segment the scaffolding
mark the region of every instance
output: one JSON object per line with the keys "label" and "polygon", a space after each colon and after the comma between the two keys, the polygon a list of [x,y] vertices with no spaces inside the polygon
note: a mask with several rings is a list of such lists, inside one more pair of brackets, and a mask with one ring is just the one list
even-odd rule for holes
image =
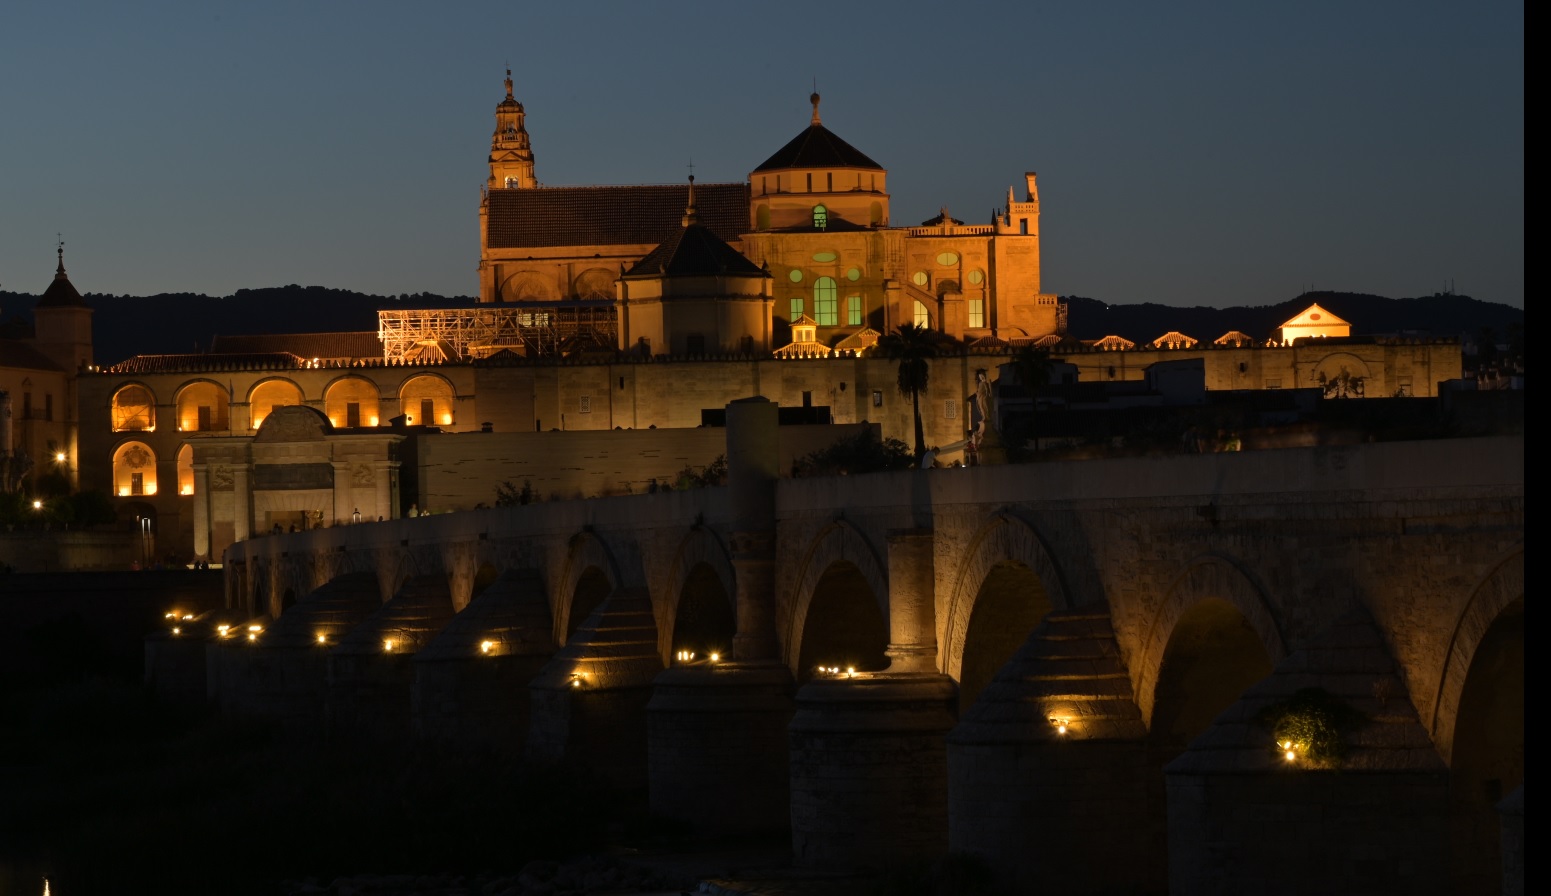
{"label": "scaffolding", "polygon": [[563,356],[568,345],[577,342],[617,346],[617,314],[612,300],[581,300],[577,301],[486,304],[471,307],[438,309],[395,309],[378,311],[379,332],[386,362],[413,363],[483,359],[504,351],[525,357]]}

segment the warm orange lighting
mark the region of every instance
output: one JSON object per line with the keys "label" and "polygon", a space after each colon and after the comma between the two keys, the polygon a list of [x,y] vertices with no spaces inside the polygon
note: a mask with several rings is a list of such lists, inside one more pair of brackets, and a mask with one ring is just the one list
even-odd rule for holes
{"label": "warm orange lighting", "polygon": [[175,625],[171,630],[173,635],[179,635],[181,632],[181,628]]}
{"label": "warm orange lighting", "polygon": [[317,635],[317,642],[320,646],[326,644],[326,635],[321,633]]}
{"label": "warm orange lighting", "polygon": [[42,509],[43,503],[41,500],[34,500],[32,503],[33,509],[38,510]]}
{"label": "warm orange lighting", "polygon": [[1055,727],[1058,734],[1065,735],[1069,732],[1070,721],[1066,719],[1052,718],[1049,719],[1050,724]]}
{"label": "warm orange lighting", "polygon": [[442,425],[451,425],[453,421],[452,415],[448,414],[443,416],[442,421]]}
{"label": "warm orange lighting", "polygon": [[153,483],[147,483],[144,488],[144,494],[149,495],[153,495],[157,493],[157,486]]}
{"label": "warm orange lighting", "polygon": [[57,452],[55,455],[56,462],[63,463],[66,459],[66,454],[63,452]]}
{"label": "warm orange lighting", "polygon": [[194,495],[194,487],[191,485],[183,485],[180,490],[180,494],[185,496]]}
{"label": "warm orange lighting", "polygon": [[248,642],[256,642],[257,634],[253,632],[250,632],[247,637]]}
{"label": "warm orange lighting", "polygon": [[572,688],[579,688],[582,686],[585,673],[579,672],[572,672],[570,684]]}
{"label": "warm orange lighting", "polygon": [[384,652],[392,652],[395,647],[395,641],[392,639],[385,639],[383,642]]}
{"label": "warm orange lighting", "polygon": [[714,663],[720,661],[720,653],[716,652],[712,652],[709,656],[710,661]]}
{"label": "warm orange lighting", "polygon": [[118,490],[118,495],[122,497],[127,497],[130,491],[128,487],[120,487]]}
{"label": "warm orange lighting", "polygon": [[379,419],[376,415],[369,417],[369,425],[374,427],[379,425]]}
{"label": "warm orange lighting", "polygon": [[252,624],[248,626],[248,631],[255,633],[260,632],[263,630],[261,625],[256,624]]}
{"label": "warm orange lighting", "polygon": [[495,642],[491,640],[485,640],[480,643],[480,651],[484,654],[489,654],[495,649]]}
{"label": "warm orange lighting", "polygon": [[227,624],[222,624],[217,627],[218,634],[223,637],[229,636],[231,626]]}

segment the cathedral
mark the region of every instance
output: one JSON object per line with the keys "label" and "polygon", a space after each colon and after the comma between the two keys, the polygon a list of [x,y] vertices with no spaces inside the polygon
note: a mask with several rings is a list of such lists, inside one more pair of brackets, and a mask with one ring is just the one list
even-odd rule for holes
{"label": "cathedral", "polygon": [[946,213],[911,227],[892,223],[887,170],[822,124],[819,94],[812,94],[809,124],[750,172],[747,182],[674,185],[546,187],[539,182],[523,104],[515,98],[509,71],[491,142],[488,179],[480,204],[480,303],[515,306],[498,312],[505,325],[486,336],[457,341],[468,326],[450,318],[401,340],[406,349],[478,358],[510,350],[523,355],[547,347],[542,333],[559,330],[557,341],[591,335],[621,350],[649,356],[764,355],[795,342],[794,325],[813,327],[803,356],[864,348],[902,323],[914,324],[963,342],[1028,340],[1059,334],[1064,328],[1060,302],[1040,289],[1039,205],[1035,174],[1025,174],[1021,201],[1009,187],[1005,204],[988,224],[968,225]]}

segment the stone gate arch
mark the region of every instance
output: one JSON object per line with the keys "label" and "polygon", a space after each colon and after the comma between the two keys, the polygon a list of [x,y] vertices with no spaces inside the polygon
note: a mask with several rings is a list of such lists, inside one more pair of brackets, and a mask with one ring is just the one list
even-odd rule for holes
{"label": "stone gate arch", "polygon": [[572,536],[568,543],[564,571],[555,581],[557,590],[551,595],[551,608],[554,621],[556,643],[563,644],[568,641],[568,634],[581,619],[572,620],[573,604],[577,590],[588,570],[596,569],[606,578],[610,592],[621,587],[622,578],[613,551],[592,531],[582,531]]}
{"label": "stone gate arch", "polygon": [[805,625],[818,583],[830,566],[838,562],[850,563],[859,570],[878,602],[884,621],[886,632],[889,618],[887,574],[878,554],[863,534],[846,521],[838,521],[828,525],[815,536],[801,562],[800,573],[788,604],[791,608],[787,626],[785,650],[789,667],[796,674],[799,666]]}
{"label": "stone gate arch", "polygon": [[1284,641],[1262,587],[1235,561],[1223,555],[1207,554],[1196,557],[1171,585],[1147,628],[1141,648],[1131,658],[1131,672],[1137,703],[1145,724],[1151,725],[1158,682],[1165,654],[1177,625],[1190,609],[1208,599],[1221,600],[1233,606],[1244,618],[1257,635],[1274,668],[1287,654]]}
{"label": "stone gate arch", "polygon": [[981,585],[999,564],[1010,562],[1020,563],[1032,571],[1042,584],[1054,610],[1070,609],[1072,602],[1064,580],[1047,546],[1029,523],[1008,513],[996,513],[974,536],[959,568],[946,610],[940,617],[938,636],[943,647],[941,665],[944,672],[956,681],[961,679],[964,652],[970,622]]}
{"label": "stone gate arch", "polygon": [[1488,630],[1504,609],[1525,595],[1523,548],[1521,544],[1481,579],[1473,590],[1454,627],[1435,698],[1431,702],[1429,723],[1434,746],[1445,761],[1452,765],[1455,727],[1467,676],[1476,652]]}
{"label": "stone gate arch", "polygon": [[654,604],[657,609],[659,652],[666,665],[674,649],[672,641],[683,592],[692,572],[703,563],[712,570],[727,596],[736,617],[736,577],[727,548],[715,534],[704,527],[698,527],[690,530],[681,541],[666,579],[666,590]]}

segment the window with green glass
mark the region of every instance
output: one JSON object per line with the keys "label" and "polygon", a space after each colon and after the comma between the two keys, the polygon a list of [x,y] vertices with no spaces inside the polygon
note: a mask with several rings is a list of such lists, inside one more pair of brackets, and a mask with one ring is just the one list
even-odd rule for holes
{"label": "window with green glass", "polygon": [[795,297],[790,300],[790,320],[795,321],[804,314],[804,299],[800,297]]}
{"label": "window with green glass", "polygon": [[815,312],[815,321],[821,326],[834,326],[838,324],[838,306],[837,285],[835,279],[828,277],[819,277],[814,286]]}
{"label": "window with green glass", "polygon": [[861,296],[857,295],[852,295],[847,297],[846,301],[847,313],[847,326],[861,326],[863,321],[862,301]]}
{"label": "window with green glass", "polygon": [[828,216],[827,209],[822,205],[816,205],[813,209],[813,226],[817,229],[826,229]]}

